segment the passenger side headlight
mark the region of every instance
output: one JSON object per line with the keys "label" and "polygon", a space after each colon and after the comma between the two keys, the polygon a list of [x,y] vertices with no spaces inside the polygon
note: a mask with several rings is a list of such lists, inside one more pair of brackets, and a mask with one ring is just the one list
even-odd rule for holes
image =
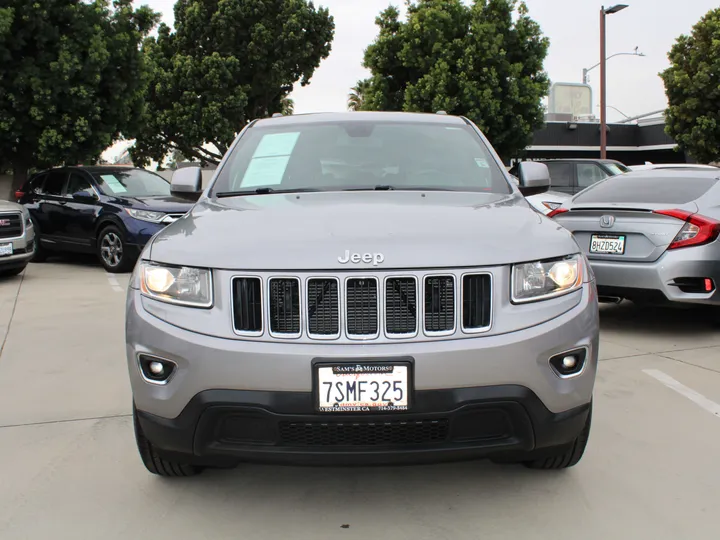
{"label": "passenger side headlight", "polygon": [[569,293],[580,288],[583,282],[583,271],[582,256],[578,254],[569,257],[549,260],[518,264],[514,265],[512,271],[512,303],[519,303],[543,300]]}
{"label": "passenger side headlight", "polygon": [[213,302],[212,293],[212,275],[210,269],[205,269],[186,267],[175,267],[155,264],[145,261],[140,263],[139,269],[140,287],[142,294],[151,298],[170,303],[192,307],[210,308]]}
{"label": "passenger side headlight", "polygon": [[126,212],[131,216],[136,219],[149,222],[158,223],[162,222],[166,215],[164,212],[152,211],[133,209],[125,208]]}

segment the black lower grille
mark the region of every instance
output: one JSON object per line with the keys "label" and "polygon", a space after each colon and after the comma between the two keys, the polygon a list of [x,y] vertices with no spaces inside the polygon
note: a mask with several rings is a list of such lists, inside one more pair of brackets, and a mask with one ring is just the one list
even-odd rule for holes
{"label": "black lower grille", "polygon": [[415,278],[389,278],[386,283],[385,325],[387,334],[414,334],[417,329],[417,290]]}
{"label": "black lower grille", "polygon": [[234,324],[235,329],[239,332],[256,333],[262,331],[262,307],[261,280],[258,278],[236,278],[233,282],[233,302]]}
{"label": "black lower grille", "polygon": [[307,285],[308,289],[307,293],[308,301],[308,330],[311,335],[326,336],[333,336],[339,334],[339,294],[338,281],[335,279],[310,279]]}
{"label": "black lower grille", "polygon": [[23,230],[21,214],[15,213],[0,213],[0,238],[14,238],[22,236]]}
{"label": "black lower grille", "polygon": [[488,327],[490,325],[491,309],[491,278],[489,274],[479,274],[477,275],[467,275],[463,277],[463,327],[467,329],[475,329]]}
{"label": "black lower grille", "polygon": [[280,422],[280,444],[291,446],[374,446],[420,444],[437,443],[445,441],[448,437],[449,423],[447,419],[433,420],[378,422],[322,422],[303,423],[299,422]]}
{"label": "black lower grille", "polygon": [[443,332],[453,330],[455,325],[455,315],[454,278],[451,276],[439,276],[425,278],[425,312],[424,316],[425,330],[429,332]]}
{"label": "black lower grille", "polygon": [[300,333],[300,295],[299,291],[300,287],[299,280],[294,278],[276,278],[269,281],[269,310],[270,328],[271,332],[279,334],[290,334],[295,335]]}
{"label": "black lower grille", "polygon": [[378,285],[376,279],[372,278],[357,278],[347,280],[346,299],[346,309],[347,333],[354,336],[375,335],[378,331]]}

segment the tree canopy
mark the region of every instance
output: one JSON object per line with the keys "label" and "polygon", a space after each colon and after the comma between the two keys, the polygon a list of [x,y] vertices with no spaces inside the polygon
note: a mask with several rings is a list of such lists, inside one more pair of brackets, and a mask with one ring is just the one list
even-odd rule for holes
{"label": "tree canopy", "polygon": [[666,111],[666,132],[675,139],[681,149],[687,152],[696,160],[706,163],[720,160],[720,7],[709,12],[694,26],[690,35],[683,35],[678,38],[668,55],[671,66],[660,74],[664,82],[669,105]]}
{"label": "tree canopy", "polygon": [[408,0],[408,20],[400,21],[398,9],[391,7],[382,12],[376,20],[379,30],[378,38],[366,49],[364,65],[372,75],[363,88],[362,109],[431,112],[443,110],[450,114],[464,115],[477,123],[503,158],[513,157],[527,146],[534,130],[543,125],[544,111],[541,100],[549,92],[549,79],[542,66],[550,45],[538,24],[529,17],[526,5],[516,0],[474,0],[468,5],[460,0]]}
{"label": "tree canopy", "polygon": [[317,8],[308,0],[178,0],[175,6],[175,32],[165,25],[160,26],[157,38],[148,38],[144,45],[152,71],[144,127],[135,134],[137,141],[132,151],[134,162],[141,164],[153,159],[160,161],[169,151],[178,150],[186,156],[210,163],[218,163],[237,134],[250,120],[280,112],[292,113],[292,102],[287,100],[296,83],[307,85],[321,61],[329,55],[334,34],[334,21],[327,9]]}
{"label": "tree canopy", "polygon": [[140,46],[144,38],[156,24],[159,16],[147,7],[133,9],[132,0],[115,0],[111,6],[109,0],[54,0],[50,2],[33,2],[26,0],[4,0],[0,13],[0,169],[14,169],[14,188],[23,181],[29,168],[94,160],[123,133],[135,129],[142,116],[147,81]]}

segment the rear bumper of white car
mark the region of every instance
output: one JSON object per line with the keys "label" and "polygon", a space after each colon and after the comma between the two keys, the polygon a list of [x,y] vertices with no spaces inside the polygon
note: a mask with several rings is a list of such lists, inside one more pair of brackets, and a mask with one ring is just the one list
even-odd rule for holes
{"label": "rear bumper of white car", "polygon": [[[595,274],[599,296],[617,297],[654,303],[667,302],[720,305],[720,240],[703,246],[684,248],[667,252],[656,261],[651,263],[634,263],[619,261],[605,261],[591,260],[591,266]],[[709,278],[710,290],[706,287]]]}

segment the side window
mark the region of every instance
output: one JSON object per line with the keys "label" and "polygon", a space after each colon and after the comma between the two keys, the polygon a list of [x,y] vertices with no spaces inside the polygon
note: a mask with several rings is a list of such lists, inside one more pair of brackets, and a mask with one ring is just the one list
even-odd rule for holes
{"label": "side window", "polygon": [[54,171],[49,173],[43,187],[43,193],[47,195],[58,196],[62,195],[63,188],[67,177],[67,173],[62,171]]}
{"label": "side window", "polygon": [[83,175],[79,173],[71,171],[66,192],[66,194],[70,196],[80,191],[91,191],[91,185],[88,179]]}
{"label": "side window", "polygon": [[577,165],[578,177],[578,187],[581,189],[588,187],[608,176],[600,167],[592,163],[581,163]]}
{"label": "side window", "polygon": [[574,165],[571,163],[558,163],[546,162],[550,175],[552,187],[568,187],[572,186],[573,180],[573,169]]}
{"label": "side window", "polygon": [[43,184],[48,175],[46,174],[41,174],[31,179],[28,185],[28,192],[35,194],[41,194],[43,191]]}

